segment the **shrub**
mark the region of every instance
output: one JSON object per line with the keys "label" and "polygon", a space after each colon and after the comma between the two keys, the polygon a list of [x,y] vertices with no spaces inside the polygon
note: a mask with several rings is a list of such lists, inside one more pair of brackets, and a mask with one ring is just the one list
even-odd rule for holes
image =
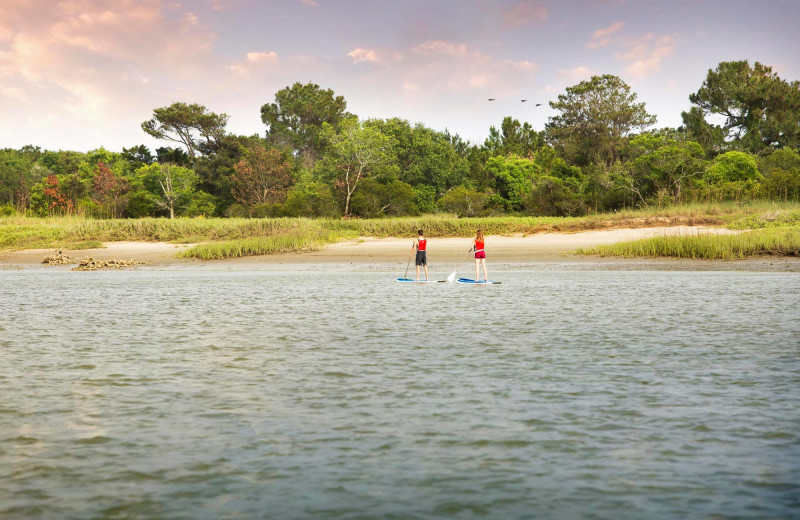
{"label": "shrub", "polygon": [[460,217],[472,217],[477,216],[482,213],[489,197],[484,193],[469,189],[462,186],[459,186],[454,188],[441,197],[439,201],[439,205],[443,211],[453,213]]}

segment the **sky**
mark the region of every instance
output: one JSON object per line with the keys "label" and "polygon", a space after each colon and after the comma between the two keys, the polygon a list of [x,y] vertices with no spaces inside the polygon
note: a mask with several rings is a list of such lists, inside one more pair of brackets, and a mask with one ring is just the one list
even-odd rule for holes
{"label": "sky", "polygon": [[213,112],[229,114],[228,132],[246,135],[265,133],[259,107],[274,100],[275,92],[296,82],[312,82],[345,97],[348,110],[363,118],[398,117],[457,134],[474,143],[483,143],[491,125],[498,126],[505,115],[529,122],[539,131],[555,112],[547,105],[567,88],[596,74],[618,74],[658,118],[657,127],[681,125],[680,113],[690,107],[688,96],[699,89],[709,69],[723,61],[744,60],[770,65],[784,80],[800,80],[799,2],[795,0],[213,0],[0,0],[0,148],[36,145],[46,149],[87,151],[102,147],[114,151],[143,143],[153,149],[170,143],[156,141],[141,130],[141,123],[151,118],[153,109],[177,102],[200,103]]}

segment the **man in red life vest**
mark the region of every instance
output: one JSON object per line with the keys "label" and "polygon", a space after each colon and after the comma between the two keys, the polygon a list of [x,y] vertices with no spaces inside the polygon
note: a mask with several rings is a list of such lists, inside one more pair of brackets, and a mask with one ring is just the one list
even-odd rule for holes
{"label": "man in red life vest", "polygon": [[428,279],[427,254],[427,239],[424,237],[423,230],[419,230],[417,241],[412,248],[410,255],[416,250],[416,259],[415,263],[416,267],[416,279],[420,280],[420,266],[424,267],[426,282]]}

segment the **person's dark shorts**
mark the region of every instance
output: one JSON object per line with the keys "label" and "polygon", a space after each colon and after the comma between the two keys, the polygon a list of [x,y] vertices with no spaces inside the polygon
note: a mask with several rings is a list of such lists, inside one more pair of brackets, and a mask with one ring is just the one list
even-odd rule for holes
{"label": "person's dark shorts", "polygon": [[485,251],[481,250],[482,251],[477,251],[475,254],[475,258],[478,259],[485,259],[486,257]]}
{"label": "person's dark shorts", "polygon": [[417,251],[415,265],[420,266],[426,266],[427,264],[427,260],[426,251],[422,250],[424,251]]}

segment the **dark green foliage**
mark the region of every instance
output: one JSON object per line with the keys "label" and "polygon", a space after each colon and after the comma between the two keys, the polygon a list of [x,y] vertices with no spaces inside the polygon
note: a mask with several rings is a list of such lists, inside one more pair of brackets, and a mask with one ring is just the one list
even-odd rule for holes
{"label": "dark green foliage", "polygon": [[413,188],[414,192],[414,205],[420,213],[432,213],[436,211],[436,191],[434,187],[422,184]]}
{"label": "dark green foliage", "polygon": [[765,178],[763,185],[764,194],[767,198],[787,201],[792,200],[800,200],[800,155],[797,150],[789,148],[781,148],[759,161],[759,170]]}
{"label": "dark green foliage", "polygon": [[559,94],[557,102],[549,102],[550,106],[561,113],[550,119],[546,126],[547,139],[564,159],[573,164],[583,166],[593,162],[602,162],[609,164],[621,158],[621,153],[629,135],[642,131],[656,122],[656,117],[646,112],[644,103],[636,103],[637,96],[623,80],[613,75],[595,76],[572,87],[568,87],[565,94]]}
{"label": "dark green foliage", "polygon": [[534,180],[532,188],[524,197],[524,207],[526,212],[536,216],[577,216],[585,214],[587,209],[582,196],[582,188],[580,180],[574,177],[561,178],[552,176],[539,176]]}
{"label": "dark green foliage", "polygon": [[[700,89],[688,97],[694,106],[690,111],[682,113],[684,124],[690,136],[705,145],[707,150],[718,151],[728,149],[741,150],[757,154],[763,154],[774,148],[800,146],[800,82],[788,82],[781,79],[770,67],[757,62],[751,67],[747,61],[721,62],[715,70],[709,70],[707,76]],[[708,120],[715,116],[723,121],[717,123]]]}
{"label": "dark green foliage", "polygon": [[358,191],[354,194],[352,202],[352,214],[367,218],[372,218],[388,216],[402,216],[416,213],[416,209],[414,204],[415,194],[414,190],[409,184],[396,180],[386,184],[382,184],[375,180],[368,178],[363,181]]}
{"label": "dark green foliage", "polygon": [[[287,216],[340,217],[343,213],[366,218],[450,212],[462,216],[520,214],[563,216],[692,202],[744,201],[759,198],[800,201],[800,155],[797,151],[800,128],[799,83],[782,81],[769,67],[743,62],[721,62],[691,97],[693,105],[684,115],[684,127],[643,131],[656,121],[623,80],[612,75],[595,76],[565,90],[551,106],[557,111],[546,125],[546,132],[536,132],[530,123],[506,116],[481,145],[470,144],[457,135],[398,118],[362,120],[346,112],[345,99],[312,83],[297,83],[276,93],[275,102],[261,107],[262,120],[268,127],[267,135],[238,136],[226,132],[227,115],[216,114],[202,106],[179,103],[154,110],[154,117],[142,126],[152,136],[180,143],[180,148],[159,147],[154,154],[143,144],[116,153],[101,148],[86,153],[42,150],[34,146],[0,150],[0,208],[43,215],[83,215],[91,217],[202,216],[274,217]],[[242,182],[235,169],[256,150],[278,149],[282,156],[279,182],[274,187]],[[171,188],[160,184],[157,176],[167,170],[176,173]]]}
{"label": "dark green foliage", "polygon": [[451,190],[439,199],[439,204],[442,210],[449,213],[453,213],[460,217],[474,217],[482,214],[489,197],[484,193],[479,192],[460,186]]}
{"label": "dark green foliage", "polygon": [[319,182],[312,182],[302,186],[296,186],[288,192],[286,201],[284,204],[284,212],[285,216],[295,217],[299,216],[322,217],[337,217],[342,215],[338,208],[338,204],[329,186]]}
{"label": "dark green foliage", "polygon": [[296,153],[301,159],[306,167],[312,166],[320,155],[323,145],[320,135],[324,122],[334,126],[350,115],[346,111],[346,102],[342,96],[336,96],[331,89],[325,90],[313,83],[302,84],[298,82],[277,92],[275,96],[275,102],[264,104],[261,108],[261,120],[267,127],[267,139],[270,145]]}
{"label": "dark green foliage", "polygon": [[214,152],[218,146],[219,142],[225,135],[225,127],[229,118],[226,114],[215,114],[202,105],[177,102],[167,107],[155,108],[151,119],[142,123],[141,127],[146,133],[159,140],[167,140],[182,144],[193,161],[198,152],[207,155]]}

